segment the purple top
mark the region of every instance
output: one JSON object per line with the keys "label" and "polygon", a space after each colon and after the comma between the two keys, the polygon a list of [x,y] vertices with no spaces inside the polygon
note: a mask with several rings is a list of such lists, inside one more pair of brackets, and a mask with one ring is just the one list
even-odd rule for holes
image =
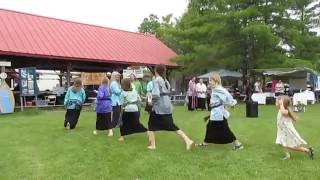
{"label": "purple top", "polygon": [[101,85],[99,88],[97,95],[97,101],[96,112],[99,113],[108,113],[112,112],[112,104],[110,91],[109,87],[105,85]]}
{"label": "purple top", "polygon": [[189,83],[189,85],[187,95],[190,96],[196,96],[196,83],[194,81],[190,80]]}

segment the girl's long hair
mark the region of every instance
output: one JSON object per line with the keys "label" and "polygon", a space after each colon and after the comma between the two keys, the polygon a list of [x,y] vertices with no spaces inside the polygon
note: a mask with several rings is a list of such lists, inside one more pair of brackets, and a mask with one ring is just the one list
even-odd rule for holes
{"label": "girl's long hair", "polygon": [[283,96],[279,97],[283,100],[283,105],[286,110],[288,110],[288,116],[295,122],[297,122],[298,117],[297,117],[295,113],[291,110],[290,105],[291,102],[289,97],[287,96]]}
{"label": "girl's long hair", "polygon": [[131,80],[128,78],[126,78],[122,80],[121,84],[121,88],[125,91],[132,91]]}

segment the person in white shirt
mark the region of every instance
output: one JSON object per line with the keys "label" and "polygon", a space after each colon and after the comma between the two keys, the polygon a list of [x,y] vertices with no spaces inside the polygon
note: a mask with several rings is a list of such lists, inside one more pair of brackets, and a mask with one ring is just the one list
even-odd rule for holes
{"label": "person in white shirt", "polygon": [[285,88],[283,82],[280,80],[279,80],[275,87],[275,95],[277,96],[284,95],[285,91]]}
{"label": "person in white shirt", "polygon": [[257,93],[261,93],[262,91],[262,89],[260,81],[256,81],[258,82],[255,82],[254,87],[254,92]]}
{"label": "person in white shirt", "polygon": [[196,86],[197,98],[197,109],[200,109],[205,110],[206,108],[206,100],[207,86],[203,83],[203,79],[200,79],[199,84],[198,82]]}

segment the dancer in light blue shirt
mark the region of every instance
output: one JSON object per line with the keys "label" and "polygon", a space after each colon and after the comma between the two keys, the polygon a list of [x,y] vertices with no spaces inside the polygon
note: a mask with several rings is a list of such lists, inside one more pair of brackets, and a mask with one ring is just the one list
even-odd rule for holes
{"label": "dancer in light blue shirt", "polygon": [[215,74],[210,78],[210,82],[212,87],[212,91],[210,103],[211,109],[210,117],[207,120],[209,119],[206,130],[206,135],[203,143],[197,144],[195,146],[206,146],[210,143],[219,144],[223,144],[234,143],[234,150],[243,149],[243,146],[230,129],[228,123],[228,118],[230,117],[230,113],[225,109],[225,106],[236,106],[237,102],[226,89],[222,87],[221,82],[221,78],[219,74]]}

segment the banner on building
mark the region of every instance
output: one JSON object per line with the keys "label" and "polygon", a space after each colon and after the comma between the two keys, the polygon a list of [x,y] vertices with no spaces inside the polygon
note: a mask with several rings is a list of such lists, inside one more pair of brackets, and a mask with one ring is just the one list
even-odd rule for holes
{"label": "banner on building", "polygon": [[81,78],[83,85],[100,85],[102,81],[106,76],[106,73],[81,73]]}
{"label": "banner on building", "polygon": [[127,69],[123,70],[123,78],[130,78],[130,75],[133,74],[137,77],[136,78],[142,79],[144,75],[143,70],[144,69]]}

